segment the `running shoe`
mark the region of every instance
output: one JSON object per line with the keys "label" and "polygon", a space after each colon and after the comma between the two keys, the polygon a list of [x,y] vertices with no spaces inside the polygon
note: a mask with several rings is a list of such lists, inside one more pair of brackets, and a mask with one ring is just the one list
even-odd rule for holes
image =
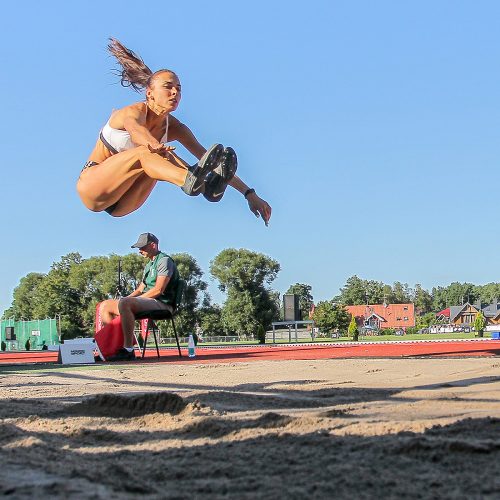
{"label": "running shoe", "polygon": [[190,168],[186,177],[185,183],[181,188],[188,196],[198,196],[204,189],[206,176],[219,166],[224,149],[221,144],[216,144],[209,148],[197,164]]}
{"label": "running shoe", "polygon": [[221,200],[224,194],[228,184],[234,176],[237,170],[237,156],[232,147],[226,147],[221,156],[220,162],[212,172],[208,174],[205,185],[204,197],[211,202],[217,202]]}

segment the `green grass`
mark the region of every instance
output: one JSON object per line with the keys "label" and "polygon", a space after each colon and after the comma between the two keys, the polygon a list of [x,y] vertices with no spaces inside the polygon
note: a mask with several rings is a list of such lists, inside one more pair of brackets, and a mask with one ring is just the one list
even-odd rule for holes
{"label": "green grass", "polygon": [[[469,333],[455,333],[433,334],[416,334],[400,336],[394,335],[377,335],[360,337],[360,342],[387,341],[433,340],[460,339],[472,339],[477,338],[475,332]],[[259,345],[258,341],[254,340],[246,341],[220,342],[205,342],[198,344],[198,347],[209,346],[227,346],[250,345]],[[341,343],[352,342],[352,338],[344,337],[334,339],[326,337],[316,337],[314,342],[321,343]],[[289,344],[288,338],[284,339],[276,339],[276,344]],[[298,339],[298,343],[312,343],[311,338],[306,338]],[[491,338],[491,333],[485,331],[484,338]],[[175,342],[168,344],[160,344],[163,346],[176,346]],[[294,335],[292,333],[292,343],[295,343]],[[272,340],[268,340],[265,344],[272,344]],[[187,343],[181,343],[181,347],[186,347]],[[149,341],[147,346],[150,346]]]}
{"label": "green grass", "polygon": [[[393,335],[389,335],[369,336],[363,337],[363,340],[430,340],[457,339],[472,339],[477,337],[474,331],[470,333],[453,333],[431,334],[416,334],[400,336]],[[487,337],[491,338],[491,333],[486,333],[485,331],[484,335],[485,339]]]}

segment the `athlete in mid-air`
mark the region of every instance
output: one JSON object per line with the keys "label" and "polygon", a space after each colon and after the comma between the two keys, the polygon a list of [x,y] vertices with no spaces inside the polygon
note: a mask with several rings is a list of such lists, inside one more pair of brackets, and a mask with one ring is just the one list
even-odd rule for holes
{"label": "athlete in mid-air", "polygon": [[[234,149],[217,144],[207,150],[200,144],[190,129],[170,114],[178,108],[181,97],[181,87],[179,79],[173,71],[164,68],[153,73],[139,57],[115,39],[111,39],[108,48],[121,66],[121,85],[130,86],[138,92],[145,91],[145,100],[114,111],[100,133],[96,145],[82,171],[77,183],[77,190],[85,206],[92,211],[105,211],[116,217],[125,216],[142,206],[158,181],[167,181],[180,187],[187,195],[194,196],[201,194],[209,201],[216,202],[221,199],[228,184],[244,195],[252,212],[267,224],[271,216],[271,207],[252,190],[236,175],[237,159]],[[175,148],[165,143],[177,140],[200,161],[191,166],[174,153]]]}

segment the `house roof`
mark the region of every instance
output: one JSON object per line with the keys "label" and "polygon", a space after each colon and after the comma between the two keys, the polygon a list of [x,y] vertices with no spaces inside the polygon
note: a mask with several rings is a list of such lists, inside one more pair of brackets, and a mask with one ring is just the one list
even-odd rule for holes
{"label": "house roof", "polygon": [[382,321],[386,321],[385,318],[382,317],[374,312],[367,317],[364,318],[367,319],[367,320],[375,316],[378,319]]}
{"label": "house roof", "polygon": [[[375,314],[384,321],[384,328],[404,327],[415,326],[415,309],[413,303],[408,303],[406,304],[385,304],[365,305],[345,306],[345,308],[349,313],[357,318],[364,320]],[[405,317],[409,319],[404,320]]]}
{"label": "house roof", "polygon": [[494,302],[494,303],[490,304],[482,309],[483,315],[488,318],[493,318],[499,315],[500,313],[500,304]]}
{"label": "house roof", "polygon": [[450,309],[450,320],[453,321],[462,311],[465,307],[465,305],[460,305],[462,306],[451,306]]}
{"label": "house roof", "polygon": [[444,309],[436,314],[436,317],[443,316],[450,318],[450,309],[449,307],[445,309]]}
{"label": "house roof", "polygon": [[467,302],[467,303],[464,304],[460,306],[451,306],[450,309],[450,321],[454,321],[457,317],[465,308],[470,307],[471,307],[477,310],[475,311],[480,311],[476,305],[471,304]]}

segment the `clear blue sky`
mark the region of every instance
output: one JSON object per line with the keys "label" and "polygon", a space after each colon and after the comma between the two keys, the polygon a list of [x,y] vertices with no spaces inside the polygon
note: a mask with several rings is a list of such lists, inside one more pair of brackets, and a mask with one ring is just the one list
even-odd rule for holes
{"label": "clear blue sky", "polygon": [[[332,298],[350,275],[392,283],[397,280],[430,288],[457,280],[478,283],[500,281],[498,262],[499,161],[500,3],[496,1],[269,1],[236,2],[232,1],[134,2],[109,0],[105,2],[84,1],[10,2],[3,4],[0,37],[0,90],[3,100],[1,178],[1,270],[0,311],[10,305],[13,289],[27,272],[48,272],[51,263],[70,251],[78,251],[84,256],[127,253],[138,234],[149,230],[158,235],[165,251],[192,253],[207,274],[210,260],[225,247],[245,247],[274,257],[283,267],[273,287],[283,293],[294,282],[309,283],[316,300]],[[239,175],[274,207],[269,228],[249,212],[242,196],[232,189],[219,204],[209,204],[201,197],[189,198],[171,184],[159,184],[145,206],[122,220],[86,211],[75,192],[75,180],[111,110],[143,98],[118,84],[111,71],[115,64],[105,50],[108,36],[114,36],[138,53],[153,70],[165,67],[175,70],[183,83],[183,99],[176,113],[206,146],[218,141],[233,146],[239,154]],[[212,283],[213,298],[223,300]]]}

